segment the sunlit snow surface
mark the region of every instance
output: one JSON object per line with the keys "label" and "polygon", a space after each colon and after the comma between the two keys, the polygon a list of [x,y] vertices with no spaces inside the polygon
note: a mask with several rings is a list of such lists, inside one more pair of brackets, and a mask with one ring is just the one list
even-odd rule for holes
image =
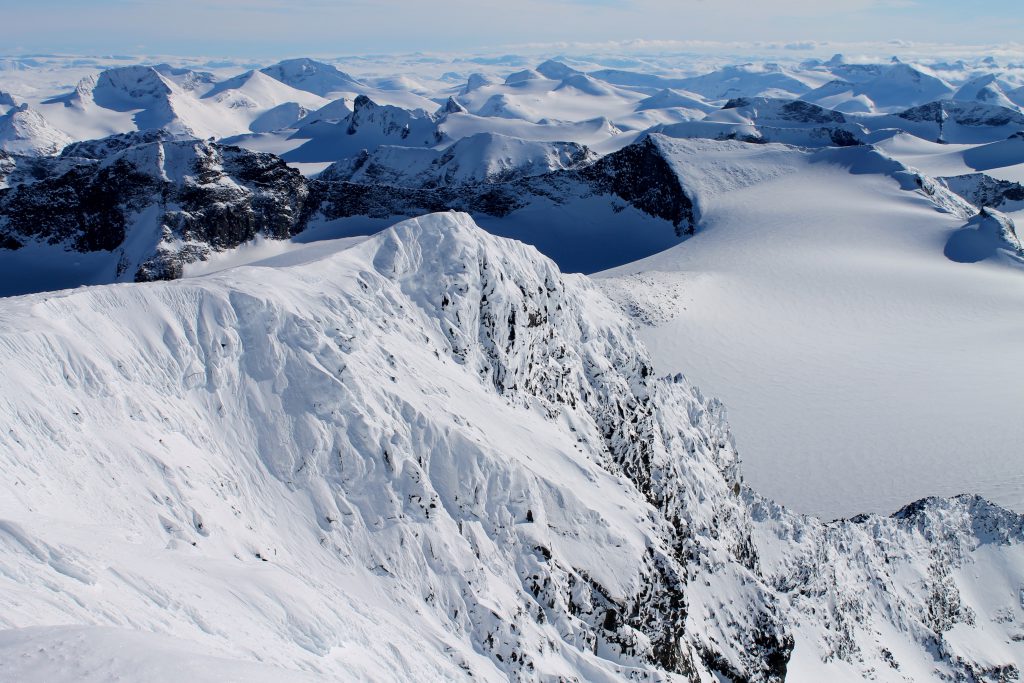
{"label": "sunlit snow surface", "polygon": [[[565,274],[526,245],[487,235],[464,214],[444,213],[404,222],[366,241],[326,242],[255,257],[253,264],[168,283],[112,285],[10,298],[0,301],[0,370],[16,391],[0,395],[0,462],[8,483],[0,505],[0,675],[11,680],[431,680],[586,679],[717,680],[707,662],[765,681],[771,646],[790,647],[793,680],[857,680],[876,671],[881,680],[918,680],[1022,662],[1024,521],[977,498],[927,502],[894,519],[874,516],[832,525],[788,512],[741,485],[733,444],[720,407],[678,377],[655,377],[634,327],[590,278]],[[649,662],[667,628],[687,661],[668,675]],[[669,275],[661,271],[638,281],[661,284]]]}
{"label": "sunlit snow surface", "polygon": [[696,141],[680,145],[681,172],[702,199],[702,223],[697,235],[677,247],[606,274],[651,273],[660,277],[649,290],[654,303],[677,277],[671,317],[664,312],[641,332],[660,370],[683,369],[693,381],[722,397],[728,407],[748,479],[757,489],[800,510],[829,518],[867,511],[891,511],[919,496],[977,492],[1016,509],[1024,509],[1024,421],[1019,420],[1024,367],[1017,360],[1024,328],[1024,270],[1008,262],[954,263],[943,254],[945,245],[964,220],[938,211],[924,194],[904,191],[892,177],[850,170],[868,156],[865,149],[850,149],[826,156],[776,146],[774,151],[737,143],[728,148]]}

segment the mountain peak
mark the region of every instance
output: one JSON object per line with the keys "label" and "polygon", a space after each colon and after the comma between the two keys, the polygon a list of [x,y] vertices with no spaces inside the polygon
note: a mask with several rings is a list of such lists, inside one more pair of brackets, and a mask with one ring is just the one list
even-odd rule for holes
{"label": "mountain peak", "polygon": [[71,138],[63,132],[53,126],[37,111],[29,107],[28,103],[22,103],[9,110],[6,114],[0,115],[0,149],[11,153],[46,156],[58,154],[64,146],[71,142]]}
{"label": "mountain peak", "polygon": [[445,103],[438,111],[437,115],[442,115],[456,113],[463,113],[467,111],[454,97],[450,96]]}
{"label": "mountain peak", "polygon": [[578,74],[584,73],[567,65],[563,62],[552,59],[549,59],[536,67],[536,72],[552,80],[563,80],[571,76]]}
{"label": "mountain peak", "polygon": [[337,92],[357,90],[366,87],[353,77],[332,65],[307,58],[296,58],[282,61],[276,64],[263,68],[261,72],[294,88],[325,97]]}

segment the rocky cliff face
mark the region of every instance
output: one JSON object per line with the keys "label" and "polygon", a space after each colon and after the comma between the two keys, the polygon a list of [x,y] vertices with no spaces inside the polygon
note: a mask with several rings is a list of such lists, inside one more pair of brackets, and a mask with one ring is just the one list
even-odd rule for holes
{"label": "rocky cliff face", "polygon": [[581,198],[606,200],[608,213],[620,210],[623,202],[666,222],[666,229],[681,235],[693,231],[693,205],[655,143],[648,139],[593,162],[584,148],[547,146],[537,152],[542,164],[567,164],[572,167],[531,176],[524,168],[481,178],[471,169],[463,169],[444,183],[453,160],[442,154],[427,166],[433,187],[404,186],[378,183],[376,178],[359,176],[361,183],[338,179],[353,177],[354,171],[329,170],[321,179],[309,181],[274,156],[213,143],[182,138],[163,131],[145,131],[69,145],[59,158],[38,160],[6,155],[0,162],[0,181],[10,187],[0,190],[0,236],[6,249],[16,249],[27,244],[44,244],[74,252],[110,252],[117,257],[109,281],[180,278],[184,265],[245,243],[258,236],[283,240],[305,230],[311,224],[351,217],[398,218],[451,209],[500,218],[541,199],[558,204]]}
{"label": "rocky cliff face", "polygon": [[997,179],[983,173],[972,173],[963,175],[940,178],[941,182],[952,191],[959,195],[980,209],[984,207],[1014,211],[1024,208],[1024,186],[1015,182]]}
{"label": "rocky cliff face", "polygon": [[[483,233],[466,215],[443,213],[401,223],[354,248],[294,267],[246,269],[158,286],[85,289],[60,297],[7,299],[0,370],[15,386],[0,408],[18,428],[0,434],[1,461],[23,510],[44,509],[76,524],[51,523],[32,511],[0,524],[0,595],[18,597],[1,612],[8,627],[52,623],[145,624],[149,630],[191,638],[198,649],[322,674],[372,677],[375,665],[400,676],[497,680],[664,680],[680,682],[822,680],[835,674],[880,680],[1016,680],[1023,646],[1024,519],[976,498],[919,501],[891,517],[868,516],[828,524],[791,513],[746,489],[722,407],[678,377],[657,378],[630,322],[586,277],[565,275],[530,247]],[[151,552],[157,553],[159,587],[142,578],[153,575]]]}
{"label": "rocky cliff face", "polygon": [[35,163],[31,171],[19,175],[7,174],[18,183],[0,192],[0,234],[8,248],[17,248],[33,242],[79,252],[107,251],[116,254],[117,264],[110,281],[125,279],[146,280],[179,278],[184,264],[205,258],[214,251],[236,247],[259,236],[284,239],[302,230],[300,218],[308,192],[301,175],[273,156],[197,140],[175,140],[159,131],[122,136],[70,146],[66,154],[48,164]]}
{"label": "rocky cliff face", "polygon": [[1024,113],[999,106],[974,102],[958,102],[950,100],[943,100],[922,105],[900,112],[897,116],[908,121],[926,121],[942,125],[949,121],[963,126],[976,127],[985,127],[1024,126]]}
{"label": "rocky cliff face", "polygon": [[607,197],[609,212],[621,200],[649,215],[663,220],[680,235],[693,233],[695,220],[693,204],[653,138],[645,139],[587,165],[507,181],[487,182],[474,181],[442,185],[428,189],[363,183],[339,182],[329,172],[324,179],[311,182],[311,205],[319,216],[328,220],[351,216],[401,217],[448,209],[501,217],[523,208],[540,199],[549,200],[557,204],[580,198]]}

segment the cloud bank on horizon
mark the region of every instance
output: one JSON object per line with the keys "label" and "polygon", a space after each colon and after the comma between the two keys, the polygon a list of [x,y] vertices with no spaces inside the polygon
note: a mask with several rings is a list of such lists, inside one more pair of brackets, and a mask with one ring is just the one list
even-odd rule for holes
{"label": "cloud bank on horizon", "polygon": [[840,7],[815,0],[780,0],[757,4],[742,0],[487,0],[446,0],[430,3],[419,0],[185,0],[92,0],[40,0],[34,3],[0,0],[0,38],[8,54],[28,51],[67,52],[148,52],[248,55],[327,52],[340,53],[469,50],[536,44],[595,44],[631,41],[638,45],[683,41],[780,41],[792,48],[811,47],[823,41],[897,41],[1023,47],[1024,11],[1016,0],[988,0],[967,10],[956,0],[845,0]]}

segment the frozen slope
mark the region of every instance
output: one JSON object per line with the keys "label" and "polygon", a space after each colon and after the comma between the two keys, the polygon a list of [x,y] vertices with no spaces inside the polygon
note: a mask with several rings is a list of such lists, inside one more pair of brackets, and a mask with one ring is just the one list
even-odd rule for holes
{"label": "frozen slope", "polygon": [[407,221],[349,250],[330,243],[220,274],[170,283],[108,286],[4,300],[0,306],[0,372],[15,390],[0,395],[0,462],[6,475],[0,509],[0,675],[7,680],[144,678],[148,680],[540,680],[779,681],[789,671],[796,680],[926,680],[1015,674],[1022,662],[1024,614],[1016,591],[1024,578],[1024,520],[975,498],[921,501],[892,518],[871,517],[830,525],[789,513],[742,487],[722,409],[679,378],[656,379],[630,324],[586,277],[564,275],[531,248],[484,234],[465,215],[443,214]]}
{"label": "frozen slope", "polygon": [[611,281],[611,291],[655,323],[641,332],[660,372],[685,370],[689,377],[727,402],[749,479],[756,489],[801,510],[831,518],[867,510],[892,511],[909,497],[977,491],[1015,509],[1024,509],[1024,464],[1020,457],[1024,423],[1018,418],[1024,369],[1016,360],[1024,327],[1018,314],[1024,304],[1024,272],[1005,261],[959,264],[944,256],[946,244],[967,219],[939,212],[924,193],[903,190],[883,169],[881,158],[862,147],[811,154],[775,145],[675,141],[674,157],[685,187],[695,195],[702,219],[693,238],[667,251],[608,274],[644,274]]}

